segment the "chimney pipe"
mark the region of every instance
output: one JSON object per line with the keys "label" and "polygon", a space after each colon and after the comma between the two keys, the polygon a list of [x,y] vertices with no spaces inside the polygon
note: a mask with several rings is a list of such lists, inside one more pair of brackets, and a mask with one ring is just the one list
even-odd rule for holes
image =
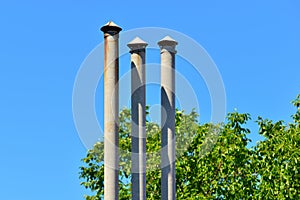
{"label": "chimney pipe", "polygon": [[161,139],[162,143],[161,152],[161,163],[162,169],[161,184],[162,200],[176,200],[176,187],[175,164],[175,93],[175,56],[176,52],[175,48],[178,43],[175,40],[168,36],[167,36],[158,42],[159,47],[160,45],[161,55],[161,115],[162,136]]}
{"label": "chimney pipe", "polygon": [[110,21],[101,28],[104,33],[104,101],[104,200],[119,200],[119,183],[118,179],[119,167],[119,157],[118,153],[119,141],[118,120],[119,112],[119,89],[118,85],[119,73],[119,33],[122,29],[117,25],[111,21]]}
{"label": "chimney pipe", "polygon": [[131,101],[132,131],[131,135],[132,141],[132,200],[146,200],[146,126],[146,102],[145,73],[145,49],[148,44],[139,38],[137,37],[126,45],[130,48],[131,58]]}

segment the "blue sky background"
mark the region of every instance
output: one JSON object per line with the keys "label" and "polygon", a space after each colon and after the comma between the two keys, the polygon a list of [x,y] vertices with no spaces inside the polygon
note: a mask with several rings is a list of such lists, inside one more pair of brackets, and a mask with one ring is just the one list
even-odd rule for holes
{"label": "blue sky background", "polygon": [[[0,2],[0,83],[1,87],[0,144],[1,159],[0,171],[1,179],[0,183],[1,199],[14,200],[83,199],[84,189],[79,185],[78,168],[81,164],[80,159],[85,156],[86,151],[77,134],[72,117],[72,93],[74,81],[78,70],[83,60],[96,45],[103,41],[103,35],[98,29],[109,20],[113,20],[125,30],[151,26],[169,28],[184,33],[193,38],[205,48],[217,65],[224,82],[227,98],[227,111],[233,111],[235,107],[240,112],[250,112],[254,121],[258,115],[276,120],[283,119],[288,121],[295,110],[290,103],[300,91],[299,75],[300,71],[300,23],[300,3],[296,0],[279,1],[275,0],[261,1],[257,0],[247,1],[195,1],[113,1],[108,3],[93,0],[87,1],[72,0],[60,1],[18,1],[13,0]],[[255,131],[255,126],[251,122],[249,125],[254,132],[250,137],[255,141],[259,139]]]}

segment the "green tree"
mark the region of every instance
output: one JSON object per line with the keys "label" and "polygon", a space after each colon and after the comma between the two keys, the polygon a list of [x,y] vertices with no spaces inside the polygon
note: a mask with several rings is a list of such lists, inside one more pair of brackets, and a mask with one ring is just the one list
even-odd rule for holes
{"label": "green tree", "polygon": [[300,129],[299,125],[300,119],[300,95],[298,95],[296,99],[292,102],[297,109],[297,112],[292,116],[294,121],[286,125],[283,121],[273,122],[270,120],[259,117],[258,121],[259,127],[259,134],[263,135],[266,139],[257,144],[255,153],[256,153],[254,161],[256,165],[256,172],[259,176],[258,188],[256,191],[255,195],[257,199],[300,199]]}
{"label": "green tree", "polygon": [[[200,125],[197,120],[198,116],[196,112],[186,114],[182,111],[176,110],[176,180],[177,199],[300,199],[300,178],[299,174],[300,166],[300,95],[293,102],[298,111],[293,116],[293,122],[286,125],[281,121],[274,123],[270,120],[258,119],[259,133],[264,136],[266,140],[259,142],[254,148],[246,148],[250,141],[248,137],[250,130],[244,127],[250,118],[250,114],[229,113],[225,124],[206,124]],[[158,124],[146,121],[147,137],[147,200],[160,199],[160,179],[161,175],[160,166],[160,128]],[[80,167],[80,178],[84,180],[81,184],[91,191],[92,195],[86,196],[86,200],[96,200],[103,199],[104,179],[103,172],[103,142],[97,142],[83,160],[84,166]],[[131,199],[130,173],[131,159],[131,140],[130,135],[131,131],[130,112],[127,108],[120,113],[120,177],[119,181],[120,189],[120,199]]]}
{"label": "green tree", "polygon": [[178,199],[250,199],[254,192],[255,187],[256,177],[253,173],[251,159],[254,152],[246,147],[249,141],[247,135],[250,131],[243,126],[249,118],[249,114],[239,114],[235,112],[229,114],[227,118],[228,122],[224,125],[217,127],[210,124],[199,126],[199,129],[192,143],[182,158],[181,156],[177,163],[177,195]]}

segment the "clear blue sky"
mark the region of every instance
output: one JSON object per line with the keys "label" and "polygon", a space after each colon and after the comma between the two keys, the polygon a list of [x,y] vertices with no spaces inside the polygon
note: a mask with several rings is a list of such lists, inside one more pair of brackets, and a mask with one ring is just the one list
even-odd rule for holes
{"label": "clear blue sky", "polygon": [[[77,0],[55,1],[18,1],[12,0],[0,2],[0,82],[1,88],[0,143],[1,157],[0,170],[1,180],[0,185],[1,199],[14,200],[40,200],[67,199],[78,200],[83,199],[84,189],[79,185],[78,172],[81,158],[85,156],[86,151],[78,136],[74,125],[72,113],[72,93],[74,81],[78,70],[83,60],[96,45],[103,41],[103,35],[98,29],[109,20],[113,20],[125,30],[151,26],[168,28],[179,31],[193,38],[205,48],[217,65],[224,82],[227,98],[227,112],[237,108],[239,112],[249,112],[254,120],[259,115],[276,120],[283,119],[288,121],[295,110],[289,103],[300,91],[299,75],[300,71],[300,4],[298,0],[234,1],[195,1],[111,1],[106,4],[104,1],[81,1]],[[257,139],[255,132],[250,138]]]}

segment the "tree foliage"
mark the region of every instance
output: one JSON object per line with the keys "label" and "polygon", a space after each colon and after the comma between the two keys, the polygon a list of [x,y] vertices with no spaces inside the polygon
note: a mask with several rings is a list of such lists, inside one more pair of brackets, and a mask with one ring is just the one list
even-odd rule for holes
{"label": "tree foliage", "polygon": [[[177,199],[263,199],[300,199],[300,129],[299,125],[300,119],[300,95],[292,102],[297,110],[291,123],[286,124],[282,121],[275,122],[259,117],[257,121],[259,128],[259,134],[266,138],[262,141],[258,142],[256,146],[248,148],[250,140],[248,136],[250,131],[245,125],[250,119],[250,114],[241,114],[237,112],[229,113],[226,122],[222,124],[199,124],[197,120],[198,116],[194,111],[188,114],[178,110],[176,112],[176,183]],[[98,200],[103,199],[104,185],[103,142],[97,142],[93,149],[89,150],[86,157],[82,159],[84,165],[80,167],[81,184],[91,191],[91,195],[86,195],[86,200]],[[147,170],[146,174],[147,182],[147,199],[152,200],[160,199],[160,179],[161,175],[160,164],[160,128],[158,124],[146,121],[147,139]],[[120,195],[119,199],[131,199],[131,154],[131,129],[130,110],[124,109],[120,114],[119,134],[120,138],[120,172],[119,177]]]}

